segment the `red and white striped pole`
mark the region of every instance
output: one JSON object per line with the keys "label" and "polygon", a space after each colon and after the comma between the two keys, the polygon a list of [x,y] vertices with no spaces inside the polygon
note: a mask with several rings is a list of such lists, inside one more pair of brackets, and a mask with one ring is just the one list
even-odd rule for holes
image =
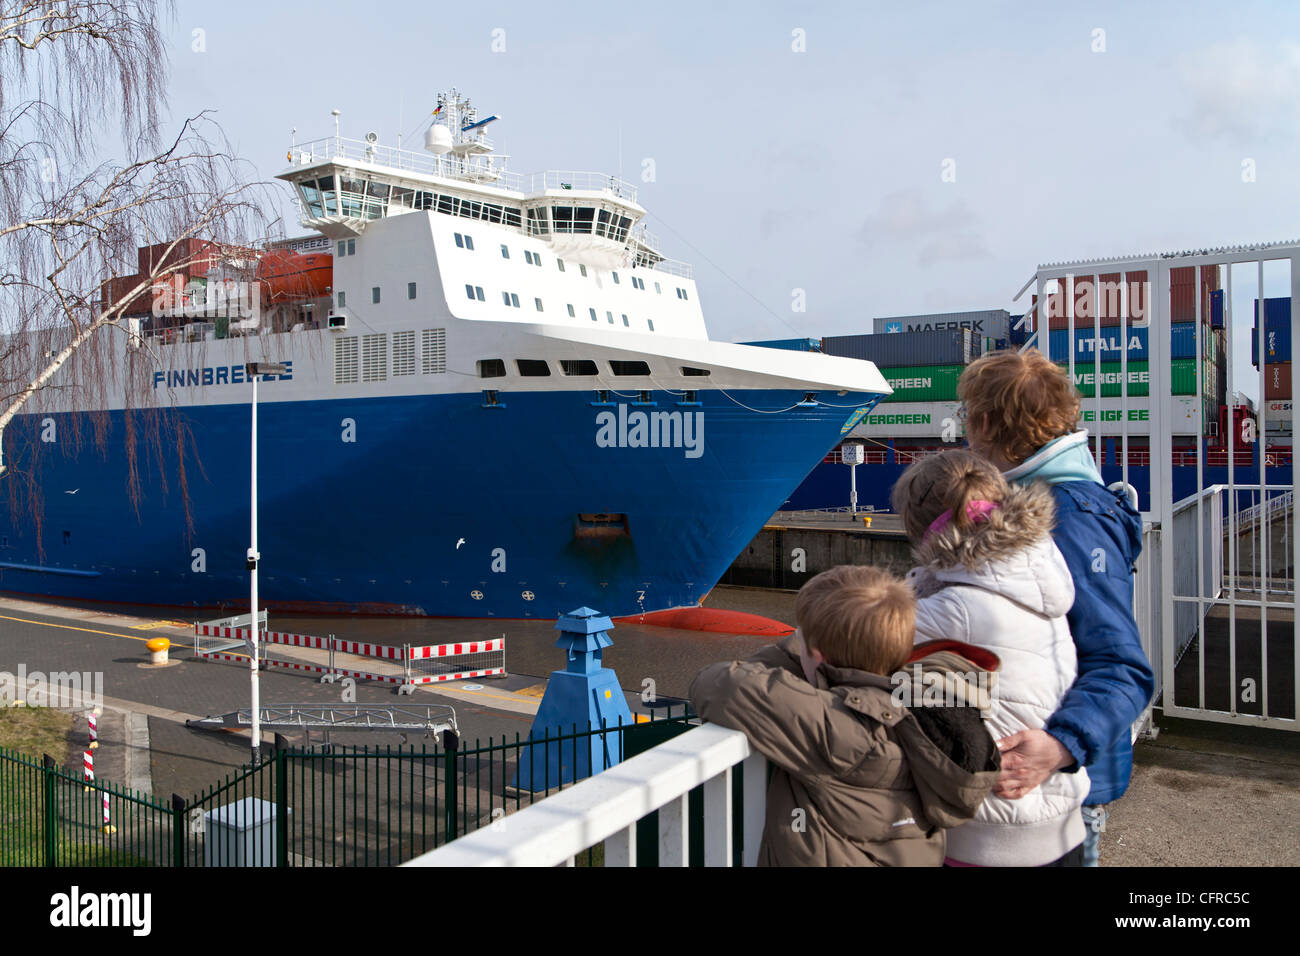
{"label": "red and white striped pole", "polygon": [[93,711],[87,714],[89,737],[89,747],[91,750],[96,749],[99,745],[97,730],[97,714]]}
{"label": "red and white striped pole", "polygon": [[93,788],[89,785],[94,782],[93,757],[93,753],[89,750],[83,752],[83,767],[85,787],[85,791],[89,791]]}
{"label": "red and white striped pole", "polygon": [[116,833],[116,828],[110,824],[109,794],[104,790],[102,799],[103,815],[103,833],[108,834]]}

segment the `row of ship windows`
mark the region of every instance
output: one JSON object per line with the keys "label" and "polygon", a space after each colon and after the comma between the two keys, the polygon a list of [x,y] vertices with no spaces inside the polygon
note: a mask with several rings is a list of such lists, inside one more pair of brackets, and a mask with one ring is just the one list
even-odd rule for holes
{"label": "row of ship windows", "polygon": [[[454,236],[457,247],[473,251],[474,247],[472,238],[469,234],[455,233]],[[526,264],[542,267],[542,255],[525,249],[524,255]],[[630,280],[634,288],[646,291],[645,281],[633,275]],[[687,291],[681,287],[675,287],[676,294],[679,299],[689,300]],[[500,248],[502,257],[507,260],[511,258],[508,244],[501,244]],[[565,260],[557,257],[556,262],[558,271],[567,272]],[[612,281],[616,284],[621,284],[619,273],[611,270]],[[584,277],[588,276],[587,265],[579,263],[580,274]],[[662,293],[661,284],[657,280],[654,284],[657,295]]]}
{"label": "row of ship windows", "polygon": [[335,340],[334,367],[336,384],[386,381],[390,375],[394,378],[419,374],[438,374],[446,372],[446,329],[424,329],[417,333],[413,330],[392,333],[391,368],[389,362],[389,333],[378,333],[340,337]]}
{"label": "row of ship windows", "polygon": [[[417,282],[407,282],[407,289],[408,300],[415,300],[417,297]],[[372,287],[372,304],[380,304],[381,300],[381,287]],[[346,292],[341,290],[337,294],[338,307],[342,308],[346,307]]]}
{"label": "row of ship windows", "polygon": [[[465,288],[468,299],[472,301],[485,302],[485,295],[483,287],[466,284]],[[502,291],[503,304],[508,307],[521,308],[519,296],[514,292]],[[536,296],[534,300],[535,310],[539,312],[545,311],[542,299]],[[599,321],[596,308],[589,308],[588,312],[593,323]],[[576,308],[571,304],[566,305],[568,316],[576,319]],[[623,326],[630,327],[630,321],[628,315],[620,312]],[[615,324],[614,314],[607,309],[605,313],[609,324]],[[654,332],[654,324],[652,319],[646,319],[649,331]]]}
{"label": "row of ship windows", "polygon": [[[391,366],[389,362],[390,334],[377,333],[335,338],[334,368],[336,384],[372,383],[417,374],[440,374],[446,372],[446,329],[424,329],[418,333],[414,330],[391,333]],[[615,376],[650,376],[651,369],[645,360],[608,360],[609,372]],[[600,374],[597,361],[586,359],[560,359],[560,372],[566,376],[596,376]],[[550,363],[544,359],[515,359],[518,374],[523,377],[547,377],[551,375]],[[495,358],[478,360],[477,369],[480,378],[497,378],[507,376],[506,360]],[[680,374],[686,377],[709,377],[711,370],[681,365]]]}
{"label": "row of ship windows", "polygon": [[[593,360],[581,359],[559,359],[561,373],[566,376],[596,376],[600,374],[597,363]],[[651,372],[648,363],[642,360],[609,360],[610,373],[616,376],[649,376]],[[520,377],[547,377],[552,374],[549,362],[543,359],[515,359],[515,363]],[[479,377],[484,378],[504,377],[507,373],[505,360],[497,358],[478,360],[477,365]],[[710,376],[710,370],[687,366],[680,366],[680,375],[687,377]]]}

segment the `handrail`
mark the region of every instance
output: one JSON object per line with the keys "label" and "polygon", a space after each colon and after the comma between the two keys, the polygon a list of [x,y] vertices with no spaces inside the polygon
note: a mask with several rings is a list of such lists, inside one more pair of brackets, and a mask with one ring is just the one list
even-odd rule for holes
{"label": "handrail", "polygon": [[[730,769],[745,762],[743,831],[746,863],[756,859],[763,818],[766,778],[761,755],[754,754],[744,733],[706,723],[513,814],[498,822],[407,862],[405,866],[556,866],[590,847],[617,836],[614,848],[606,847],[606,865],[615,861],[634,864],[636,823],[651,812],[660,811],[661,863],[684,865],[687,830],[686,797],[694,788],[705,785],[705,816],[713,825],[705,830],[706,863],[730,865],[732,835]],[[666,823],[671,833],[666,841],[662,833]]]}

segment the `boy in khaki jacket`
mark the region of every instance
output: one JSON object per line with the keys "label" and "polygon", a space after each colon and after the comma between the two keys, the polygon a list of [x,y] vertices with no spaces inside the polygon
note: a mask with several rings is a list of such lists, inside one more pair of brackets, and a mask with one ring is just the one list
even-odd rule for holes
{"label": "boy in khaki jacket", "polygon": [[[901,707],[900,703],[921,704],[895,676],[910,659],[920,661],[937,648],[913,648],[915,599],[908,585],[884,570],[844,565],[813,577],[797,595],[795,634],[745,660],[712,665],[698,674],[689,692],[695,711],[709,721],[745,732],[754,748],[773,764],[759,866],[940,866],[945,856],[944,830],[970,819],[995,783],[1000,765],[997,750],[981,719],[976,687],[969,686],[946,706],[933,701],[943,693],[926,695],[931,706]],[[950,691],[961,681],[984,685],[997,664],[994,655],[953,641],[943,644],[921,667],[943,671],[943,683]]]}

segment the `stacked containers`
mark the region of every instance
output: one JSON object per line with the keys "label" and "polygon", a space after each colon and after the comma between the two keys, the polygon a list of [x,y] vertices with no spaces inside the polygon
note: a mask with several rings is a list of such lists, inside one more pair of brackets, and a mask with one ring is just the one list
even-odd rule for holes
{"label": "stacked containers", "polygon": [[967,328],[823,337],[822,350],[827,354],[873,361],[895,392],[884,401],[899,403],[956,402],[958,380],[966,365],[980,354],[982,340]]}
{"label": "stacked containers", "polygon": [[[1281,298],[1270,298],[1265,300],[1265,322],[1264,347],[1266,364],[1287,363],[1291,362],[1291,304],[1289,296]],[[1254,305],[1254,325],[1251,336],[1252,364],[1257,368],[1259,364],[1259,319],[1260,305],[1257,299]]]}

